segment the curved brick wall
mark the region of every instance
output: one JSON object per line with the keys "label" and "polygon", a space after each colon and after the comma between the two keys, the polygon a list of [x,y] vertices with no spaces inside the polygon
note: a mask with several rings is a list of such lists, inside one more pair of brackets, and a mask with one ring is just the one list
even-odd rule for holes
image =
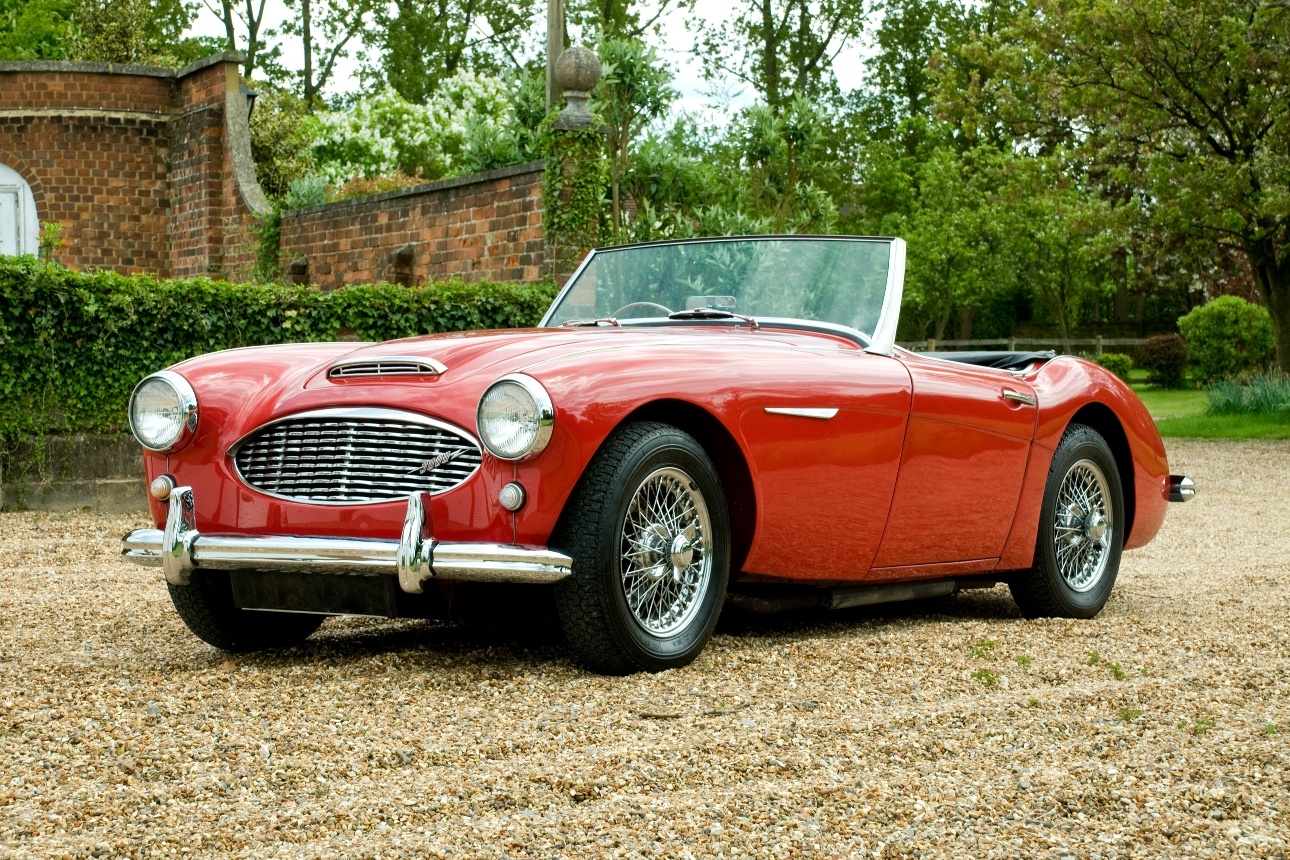
{"label": "curved brick wall", "polygon": [[62,262],[77,269],[91,267],[174,276],[217,274],[236,278],[252,267],[256,250],[251,217],[266,204],[249,168],[249,140],[245,139],[245,99],[238,93],[238,54],[226,54],[206,59],[180,70],[106,64],[38,62],[0,63],[0,161],[15,169],[31,185],[40,221],[58,221],[64,226]]}

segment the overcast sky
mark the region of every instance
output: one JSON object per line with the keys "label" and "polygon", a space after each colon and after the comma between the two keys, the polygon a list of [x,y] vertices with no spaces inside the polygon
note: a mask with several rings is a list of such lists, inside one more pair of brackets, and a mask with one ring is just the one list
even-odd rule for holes
{"label": "overcast sky", "polygon": [[[753,94],[733,80],[717,88],[725,93],[714,98],[707,95],[714,87],[701,77],[701,66],[691,53],[692,35],[685,29],[686,18],[698,18],[714,22],[723,20],[731,15],[731,0],[697,0],[694,9],[683,13],[671,11],[660,19],[663,37],[657,47],[675,74],[674,86],[680,94],[675,110],[709,115],[719,120],[730,107],[739,107],[752,101]],[[843,92],[861,84],[863,45],[850,46],[835,61],[835,70]],[[357,72],[361,60],[356,54],[363,49],[357,46],[348,59],[339,63],[335,78],[328,88],[327,95],[335,95],[358,89]],[[203,3],[191,34],[221,37],[224,31],[219,19]],[[544,12],[535,22],[529,37],[528,56],[538,56],[544,44],[545,18]],[[281,0],[267,0],[265,27],[272,28],[279,26],[288,11]],[[303,64],[299,43],[293,40],[284,44],[284,62],[290,68],[298,70]],[[577,32],[571,34],[576,42]]]}

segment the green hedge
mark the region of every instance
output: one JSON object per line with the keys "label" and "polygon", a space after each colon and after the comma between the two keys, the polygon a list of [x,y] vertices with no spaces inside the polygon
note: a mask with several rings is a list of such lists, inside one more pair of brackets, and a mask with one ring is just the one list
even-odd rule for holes
{"label": "green hedge", "polygon": [[357,286],[326,293],[304,286],[234,284],[203,278],[167,280],[105,272],[80,273],[28,257],[0,258],[0,438],[55,432],[109,432],[124,429],[128,396],[140,377],[194,355],[240,346],[336,340],[342,332],[369,342],[434,332],[534,326],[555,294],[553,283],[521,284],[444,282],[413,288],[387,285]]}

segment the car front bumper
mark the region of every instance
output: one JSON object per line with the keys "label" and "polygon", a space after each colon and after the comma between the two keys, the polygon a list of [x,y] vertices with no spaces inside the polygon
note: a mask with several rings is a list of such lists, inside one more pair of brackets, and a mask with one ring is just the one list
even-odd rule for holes
{"label": "car front bumper", "polygon": [[421,493],[410,495],[400,540],[358,538],[273,535],[212,535],[199,533],[195,525],[193,493],[191,487],[176,487],[170,492],[165,529],[137,529],[122,539],[122,555],[137,564],[162,568],[168,583],[186,585],[195,569],[293,570],[326,574],[397,575],[400,588],[407,593],[421,594],[425,582],[435,579],[521,583],[552,583],[569,576],[573,559],[557,551],[491,543],[445,543],[429,537],[425,502]]}

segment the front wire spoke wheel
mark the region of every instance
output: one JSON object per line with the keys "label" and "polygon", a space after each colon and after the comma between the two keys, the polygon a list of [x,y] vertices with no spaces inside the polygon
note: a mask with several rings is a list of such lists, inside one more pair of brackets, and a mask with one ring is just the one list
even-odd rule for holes
{"label": "front wire spoke wheel", "polygon": [[1085,593],[1095,587],[1105,571],[1110,553],[1109,548],[1114,512],[1111,507],[1107,478],[1098,464],[1089,459],[1081,459],[1072,465],[1063,479],[1058,493],[1057,508],[1060,525],[1054,538],[1055,548],[1060,575],[1073,592]]}
{"label": "front wire spoke wheel", "polygon": [[732,528],[721,479],[709,455],[693,436],[674,426],[656,422],[634,422],[618,428],[602,444],[571,497],[551,542],[573,558],[572,574],[555,585],[556,603],[567,639],[585,665],[598,671],[616,674],[673,669],[692,662],[710,639],[723,605],[731,566]]}
{"label": "front wire spoke wheel", "polygon": [[648,474],[634,491],[621,530],[620,578],[629,609],[635,622],[648,633],[657,637],[671,637],[692,623],[703,601],[712,573],[712,559],[704,544],[711,531],[711,521],[707,505],[696,483],[683,471],[674,467],[663,467]]}

